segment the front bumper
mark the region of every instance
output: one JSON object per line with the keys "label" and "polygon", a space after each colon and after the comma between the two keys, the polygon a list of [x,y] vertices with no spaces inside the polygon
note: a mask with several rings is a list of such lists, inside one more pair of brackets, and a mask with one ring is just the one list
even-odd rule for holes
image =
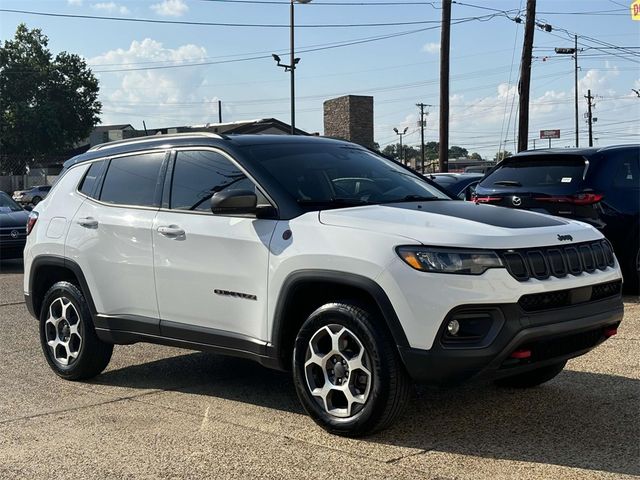
{"label": "front bumper", "polygon": [[[536,312],[526,312],[517,304],[481,305],[465,306],[461,308],[482,310],[493,309],[500,318],[498,327],[489,344],[472,347],[444,345],[440,339],[449,315],[442,324],[438,337],[430,350],[402,347],[399,351],[408,373],[416,382],[436,384],[454,384],[473,378],[496,378],[509,376],[563,361],[586,353],[608,338],[604,331],[618,326],[623,316],[623,305],[621,296],[617,295],[602,300]],[[530,358],[518,359],[510,357],[514,352],[523,348],[531,352]]]}

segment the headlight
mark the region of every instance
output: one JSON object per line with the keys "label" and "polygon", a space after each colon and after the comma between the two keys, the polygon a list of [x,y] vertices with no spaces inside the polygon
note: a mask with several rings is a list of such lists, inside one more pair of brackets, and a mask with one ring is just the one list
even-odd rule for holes
{"label": "headlight", "polygon": [[413,246],[401,246],[396,249],[399,256],[409,265],[417,270],[428,272],[457,274],[480,275],[490,268],[495,268],[504,267],[502,260],[495,252],[486,250],[469,250],[465,249]]}

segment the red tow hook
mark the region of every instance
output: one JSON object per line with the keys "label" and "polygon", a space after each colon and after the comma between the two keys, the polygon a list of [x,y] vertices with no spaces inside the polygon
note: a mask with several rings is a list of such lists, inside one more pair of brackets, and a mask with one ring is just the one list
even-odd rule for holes
{"label": "red tow hook", "polygon": [[511,358],[520,359],[525,359],[530,358],[532,354],[531,350],[521,349],[513,351],[510,356]]}
{"label": "red tow hook", "polygon": [[617,327],[609,327],[604,330],[604,336],[608,338],[609,338],[617,334]]}

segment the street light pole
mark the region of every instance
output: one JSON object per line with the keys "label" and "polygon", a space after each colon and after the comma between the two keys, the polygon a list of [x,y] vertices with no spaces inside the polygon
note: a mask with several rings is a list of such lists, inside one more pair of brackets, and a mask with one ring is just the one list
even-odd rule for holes
{"label": "street light pole", "polygon": [[563,47],[555,48],[555,52],[558,54],[572,54],[574,58],[574,106],[575,128],[575,146],[579,148],[579,130],[578,97],[578,51],[577,34],[574,37],[574,48],[567,48]]}
{"label": "street light pole", "polygon": [[311,0],[290,0],[290,61],[289,65],[281,63],[281,59],[277,54],[272,54],[273,58],[277,62],[277,66],[285,68],[285,72],[290,72],[290,87],[291,119],[291,135],[295,135],[295,72],[296,66],[299,62],[301,58],[295,58],[295,16],[294,3],[306,4],[311,2]]}
{"label": "street light pole", "polygon": [[290,80],[291,112],[290,116],[291,130],[291,135],[295,135],[295,59],[295,44],[294,37],[295,23],[294,4],[294,0],[291,0],[290,7],[290,67],[291,75]]}
{"label": "street light pole", "polygon": [[393,129],[396,134],[399,135],[400,141],[400,147],[399,158],[400,162],[404,165],[404,160],[403,143],[403,139],[402,141],[403,136],[407,133],[408,129],[408,127],[404,127],[406,128],[401,132],[396,128]]}

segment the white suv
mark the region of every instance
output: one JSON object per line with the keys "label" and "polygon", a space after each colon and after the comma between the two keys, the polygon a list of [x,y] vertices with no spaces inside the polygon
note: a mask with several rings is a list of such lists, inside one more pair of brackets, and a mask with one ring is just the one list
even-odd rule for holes
{"label": "white suv", "polygon": [[511,387],[535,386],[557,376],[568,359],[585,353],[615,333],[623,314],[620,269],[608,242],[588,224],[539,214],[453,200],[435,185],[409,170],[352,143],[315,137],[251,136],[222,137],[210,134],[186,134],[104,144],[68,161],[59,181],[29,217],[24,288],[28,308],[39,321],[43,351],[51,368],[64,379],[79,380],[97,375],[108,365],[114,344],[149,342],[246,357],[272,368],[292,371],[299,399],[312,418],[329,432],[358,436],[388,426],[401,411],[410,392],[411,380],[443,385],[473,378],[490,378]]}

